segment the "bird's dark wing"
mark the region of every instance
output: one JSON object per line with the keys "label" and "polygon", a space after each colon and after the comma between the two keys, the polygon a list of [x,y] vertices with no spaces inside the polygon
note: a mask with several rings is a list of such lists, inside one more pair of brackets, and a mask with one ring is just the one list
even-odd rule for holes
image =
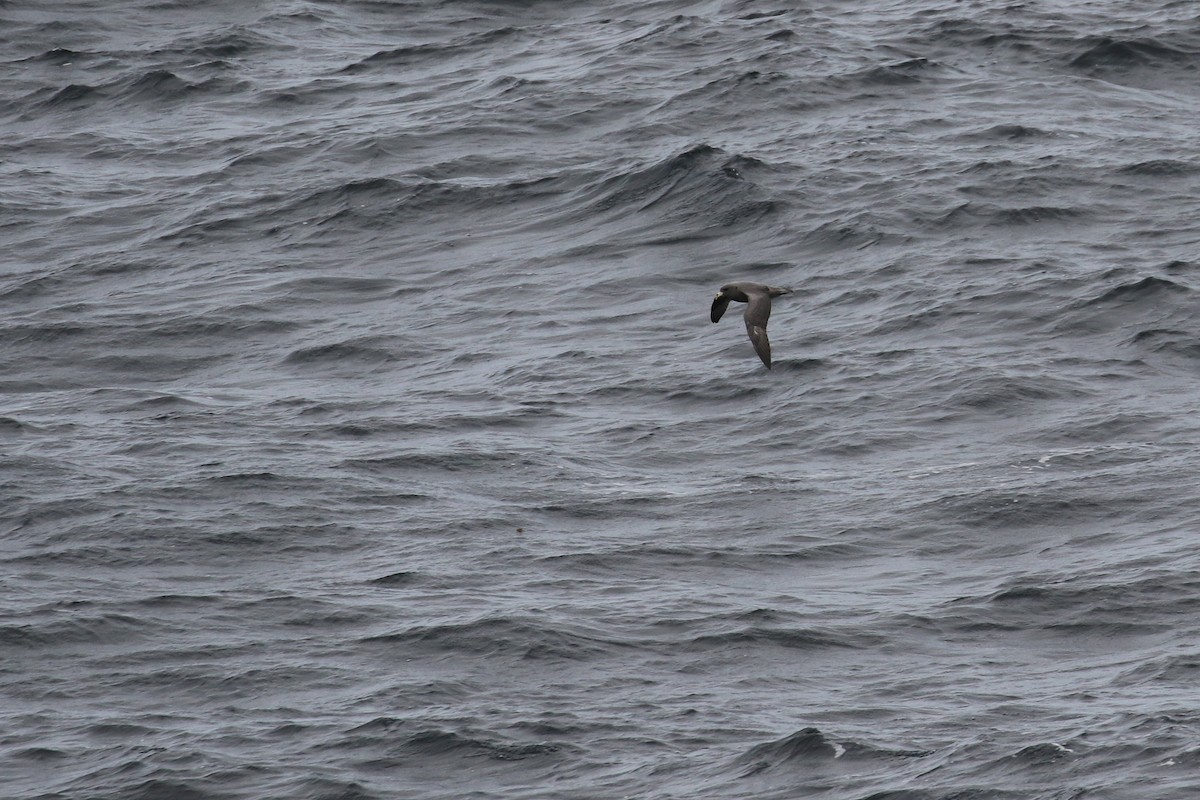
{"label": "bird's dark wing", "polygon": [[760,326],[753,326],[747,325],[747,331],[750,339],[754,346],[756,352],[766,367],[771,370],[771,353],[769,340],[767,334],[766,329]]}
{"label": "bird's dark wing", "polygon": [[749,295],[749,301],[744,317],[748,335],[757,353],[767,368],[771,369],[771,356],[770,345],[766,329],[771,310],[770,295],[766,292],[754,292]]}
{"label": "bird's dark wing", "polygon": [[729,298],[719,294],[713,301],[711,309],[711,321],[716,324],[725,312],[730,302]]}

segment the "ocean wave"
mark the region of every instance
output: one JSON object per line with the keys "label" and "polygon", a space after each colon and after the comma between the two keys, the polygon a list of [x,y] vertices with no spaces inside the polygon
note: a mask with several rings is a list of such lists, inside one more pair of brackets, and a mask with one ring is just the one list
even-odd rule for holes
{"label": "ocean wave", "polygon": [[[1096,786],[1116,796],[1194,794],[1200,717],[1186,703],[1196,631],[1196,358],[1196,17],[1188,4],[850,4],[443,2],[229,5],[218,15],[167,0],[117,10],[91,1],[34,8],[0,1],[4,263],[0,265],[0,531],[4,538],[0,685],[13,723],[0,747],[6,797],[367,799],[645,797],[1058,798]],[[741,279],[794,288],[770,319],[776,369],[755,363],[740,326],[714,328],[707,314],[717,287]]]}
{"label": "ocean wave", "polygon": [[463,623],[419,626],[398,632],[372,635],[363,639],[363,644],[409,651],[418,648],[425,652],[490,654],[491,656],[554,661],[562,660],[583,661],[596,657],[623,643],[598,636],[577,625],[567,626],[501,617],[484,619]]}
{"label": "ocean wave", "polygon": [[1190,63],[1196,61],[1200,56],[1200,52],[1191,52],[1179,49],[1152,38],[1132,39],[1120,39],[1107,36],[1085,40],[1080,44],[1086,48],[1069,63],[1072,67],[1091,70],[1120,69],[1166,63],[1181,62]]}
{"label": "ocean wave", "polygon": [[809,769],[829,764],[835,760],[844,759],[847,763],[846,769],[853,769],[848,762],[858,762],[858,768],[862,768],[862,762],[877,759],[918,759],[930,755],[931,751],[917,750],[889,750],[854,741],[833,739],[816,727],[806,727],[782,738],[753,746],[736,759],[744,768],[744,777],[780,769]]}

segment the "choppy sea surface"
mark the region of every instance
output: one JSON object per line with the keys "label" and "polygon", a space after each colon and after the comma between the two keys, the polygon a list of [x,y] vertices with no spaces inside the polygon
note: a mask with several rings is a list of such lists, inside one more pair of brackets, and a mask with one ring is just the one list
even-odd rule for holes
{"label": "choppy sea surface", "polygon": [[[8,800],[386,800],[392,798],[819,798],[854,800],[1110,800],[1200,797],[1200,8],[1193,2],[753,2],[322,1],[240,2],[3,0],[0,14],[0,784]],[[736,311],[712,326],[707,309],[718,286],[737,279],[793,288],[771,315],[774,370],[758,362]]]}

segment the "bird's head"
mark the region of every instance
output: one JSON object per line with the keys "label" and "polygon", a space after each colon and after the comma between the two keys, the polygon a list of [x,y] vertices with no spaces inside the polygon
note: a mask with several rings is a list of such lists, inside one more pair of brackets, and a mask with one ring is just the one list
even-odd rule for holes
{"label": "bird's head", "polygon": [[715,299],[742,302],[747,302],[749,298],[739,284],[727,284],[722,286]]}

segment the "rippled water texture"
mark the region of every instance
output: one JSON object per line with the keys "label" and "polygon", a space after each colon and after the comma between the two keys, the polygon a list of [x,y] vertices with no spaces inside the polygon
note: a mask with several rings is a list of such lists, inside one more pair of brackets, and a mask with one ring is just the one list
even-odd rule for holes
{"label": "rippled water texture", "polygon": [[[387,800],[391,798],[821,798],[855,800],[1031,800],[1180,798],[1200,792],[1198,458],[1200,139],[1200,13],[1193,2],[545,2],[42,2],[0,1],[0,564],[0,784],[13,800]],[[771,313],[772,371],[758,362],[734,305],[719,325],[708,322],[712,294],[734,279],[792,288]]]}

